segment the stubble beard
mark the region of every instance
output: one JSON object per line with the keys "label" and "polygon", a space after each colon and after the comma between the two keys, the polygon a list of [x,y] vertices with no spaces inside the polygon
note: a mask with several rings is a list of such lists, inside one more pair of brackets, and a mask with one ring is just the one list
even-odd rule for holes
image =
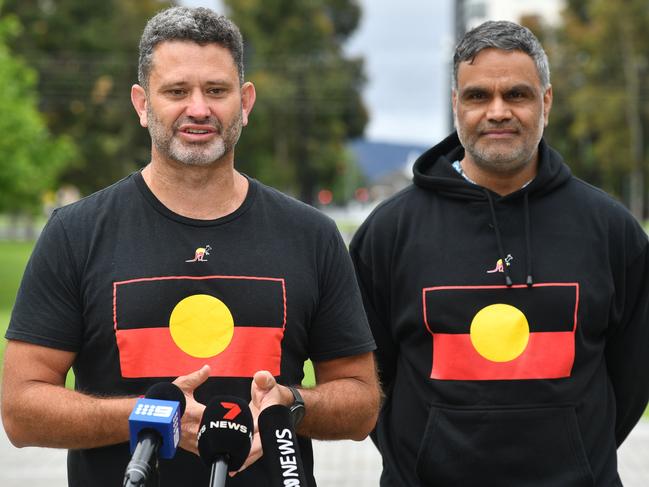
{"label": "stubble beard", "polygon": [[240,137],[242,129],[242,114],[241,110],[231,124],[224,128],[218,120],[212,117],[199,123],[211,126],[221,135],[208,143],[190,143],[182,141],[176,134],[180,126],[186,123],[197,123],[193,120],[177,120],[169,131],[157,117],[148,104],[147,111],[148,130],[153,143],[159,153],[172,160],[182,164],[194,166],[208,166],[223,158],[227,154],[233,150]]}
{"label": "stubble beard", "polygon": [[[516,173],[532,161],[543,133],[543,118],[541,117],[538,133],[532,140],[531,134],[527,137],[523,136],[524,140],[519,140],[518,144],[512,145],[505,142],[481,144],[478,136],[468,135],[462,125],[458,123],[457,114],[454,114],[454,121],[459,140],[465,151],[472,159],[476,166],[487,172],[503,174]],[[521,133],[521,125],[517,123],[517,130]]]}

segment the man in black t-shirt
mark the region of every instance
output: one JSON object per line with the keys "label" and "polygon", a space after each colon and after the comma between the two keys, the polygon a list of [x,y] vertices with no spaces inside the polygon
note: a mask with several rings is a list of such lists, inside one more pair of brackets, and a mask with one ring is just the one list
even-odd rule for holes
{"label": "man in black t-shirt", "polygon": [[[249,399],[254,416],[270,404],[292,405],[297,401],[290,387],[302,382],[304,360],[313,360],[318,385],[301,391],[306,413],[297,428],[309,484],[314,485],[310,437],[325,439],[364,439],[375,423],[380,396],[372,356],[374,343],[365,317],[349,256],[333,222],[318,212],[234,170],[234,148],[255,102],[255,86],[243,80],[243,43],[236,25],[207,9],[176,7],[157,14],[146,26],[140,43],[139,80],[130,94],[141,125],[149,130],[152,140],[151,162],[138,172],[74,204],[55,211],[39,239],[23,278],[7,333],[1,414],[8,437],[17,446],[35,445],[70,449],[67,468],[70,486],[119,486],[129,457],[127,419],[137,397],[158,381],[172,381],[182,389],[187,400],[179,449],[174,459],[160,462],[161,486],[208,485],[209,471],[198,459],[196,434],[205,403],[216,394],[234,394]],[[227,481],[232,487],[269,485],[257,432],[251,452],[241,471]],[[63,387],[68,369],[75,370],[75,392]]]}

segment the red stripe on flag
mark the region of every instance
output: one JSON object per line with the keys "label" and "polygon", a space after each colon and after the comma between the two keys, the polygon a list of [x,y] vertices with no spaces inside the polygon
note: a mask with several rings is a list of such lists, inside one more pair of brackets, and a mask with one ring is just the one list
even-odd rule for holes
{"label": "red stripe on flag", "polygon": [[516,358],[506,362],[493,362],[480,355],[474,347],[469,334],[455,334],[433,333],[433,365],[430,378],[441,380],[501,380],[546,379],[569,377],[573,366],[575,349],[574,332],[530,332],[528,344],[523,353]]}
{"label": "red stripe on flag", "polygon": [[120,353],[121,374],[125,378],[160,377],[174,377],[187,374],[197,370],[207,363],[211,368],[211,376],[228,377],[251,377],[259,370],[267,370],[275,376],[280,376],[281,344],[284,329],[280,328],[266,327],[247,327],[235,326],[232,340],[226,349],[214,357],[206,358],[196,358],[185,353],[174,342],[167,327],[142,328],[121,330],[116,330],[117,343]]}

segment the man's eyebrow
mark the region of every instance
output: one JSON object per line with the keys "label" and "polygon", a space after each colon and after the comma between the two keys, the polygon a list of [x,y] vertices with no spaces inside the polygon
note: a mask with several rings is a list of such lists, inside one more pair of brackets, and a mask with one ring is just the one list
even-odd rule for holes
{"label": "man's eyebrow", "polygon": [[[185,80],[177,80],[165,82],[160,85],[160,89],[163,90],[173,88],[178,88],[187,86],[191,83]],[[225,79],[216,79],[212,80],[205,81],[205,86],[225,86],[223,87],[231,86],[234,84],[232,81]]]}
{"label": "man's eyebrow", "polygon": [[460,91],[461,95],[472,94],[481,94],[489,92],[487,88],[479,86],[467,86],[469,87],[462,88]]}
{"label": "man's eyebrow", "polygon": [[173,88],[183,87],[187,85],[187,82],[183,80],[178,80],[176,81],[171,81],[163,83],[159,86],[159,89],[162,90]]}
{"label": "man's eyebrow", "polygon": [[234,82],[230,80],[223,78],[224,79],[219,79],[209,80],[205,83],[206,85],[215,86],[229,86],[234,84]]}
{"label": "man's eyebrow", "polygon": [[506,89],[507,92],[516,91],[529,92],[533,93],[536,91],[533,86],[530,85],[525,83],[520,83],[522,84],[516,84]]}

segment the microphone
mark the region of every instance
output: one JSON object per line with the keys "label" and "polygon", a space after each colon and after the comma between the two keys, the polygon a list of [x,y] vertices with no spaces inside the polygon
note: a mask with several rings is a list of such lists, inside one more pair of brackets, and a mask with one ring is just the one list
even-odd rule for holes
{"label": "microphone", "polygon": [[126,468],[123,486],[128,487],[144,486],[150,475],[157,465],[158,452],[162,458],[173,458],[180,439],[180,419],[185,411],[186,401],[183,393],[175,384],[162,382],[154,385],[147,390],[145,397],[138,400],[129,418],[130,445],[132,456]]}
{"label": "microphone", "polygon": [[200,456],[206,465],[211,466],[210,487],[224,487],[228,471],[236,471],[242,466],[249,454],[252,445],[253,427],[253,421],[252,414],[247,403],[240,398],[232,396],[218,396],[211,399],[207,405],[203,414],[198,434],[198,448]]}
{"label": "microphone", "polygon": [[300,487],[307,486],[306,477],[295,432],[288,407],[281,405],[274,405],[268,407],[261,412],[258,418],[258,427],[263,450],[263,457],[269,473],[271,487],[283,487],[287,486]]}

